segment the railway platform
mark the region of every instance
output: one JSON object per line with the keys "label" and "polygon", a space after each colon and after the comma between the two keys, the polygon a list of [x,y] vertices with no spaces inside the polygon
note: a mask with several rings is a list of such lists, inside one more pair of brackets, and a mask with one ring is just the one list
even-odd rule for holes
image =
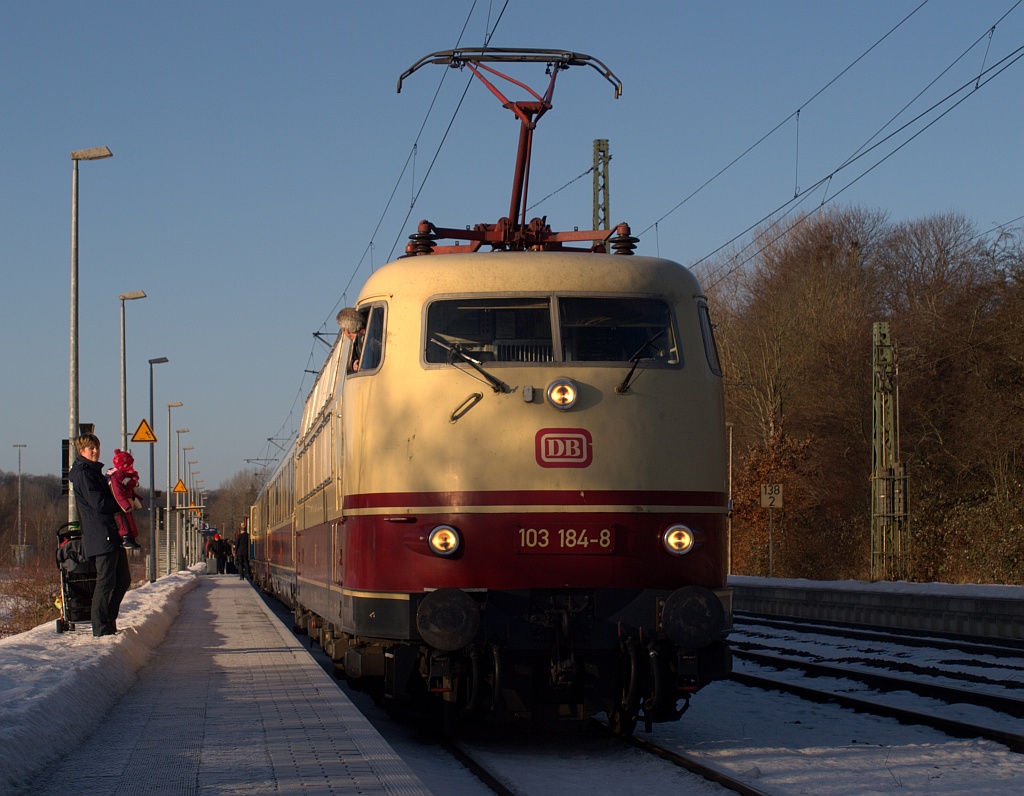
{"label": "railway platform", "polygon": [[183,597],[179,614],[133,686],[116,703],[88,739],[32,782],[25,794],[42,795],[111,796],[115,794],[246,794],[429,794],[428,790],[273,614],[249,583],[228,575],[199,577],[199,585]]}

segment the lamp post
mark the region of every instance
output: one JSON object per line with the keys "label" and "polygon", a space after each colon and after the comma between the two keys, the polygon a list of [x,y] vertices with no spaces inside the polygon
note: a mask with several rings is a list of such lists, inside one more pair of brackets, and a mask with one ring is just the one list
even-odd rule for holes
{"label": "lamp post", "polygon": [[199,505],[198,495],[198,491],[195,486],[194,477],[197,472],[192,470],[192,465],[197,464],[199,460],[189,460],[186,465],[187,474],[187,482],[189,490],[188,496],[190,500],[183,512],[183,522],[187,525],[194,525],[191,508]]}
{"label": "lamp post", "polygon": [[[70,350],[69,373],[69,452],[74,450],[74,440],[79,434],[79,324],[78,251],[78,182],[79,160],[97,160],[112,157],[112,152],[106,146],[74,151],[70,153],[73,164],[71,239],[70,308]],[[77,507],[75,502],[73,485],[69,485],[68,496],[68,522],[78,521]]]}
{"label": "lamp post", "polygon": [[198,524],[198,520],[201,515],[200,507],[202,503],[199,494],[199,488],[195,477],[198,473],[198,469],[190,473],[190,482],[192,486],[191,494],[193,498],[189,508],[195,507],[196,514],[193,516],[190,510],[186,515],[188,524],[195,528]]}
{"label": "lamp post", "polygon": [[[195,492],[197,512],[196,519],[194,523],[194,527],[197,533],[201,533],[201,528],[205,512],[205,494],[203,494],[201,485],[204,480],[195,478],[193,480]],[[194,475],[198,474],[197,470]]]}
{"label": "lamp post", "polygon": [[[166,494],[165,523],[167,523],[171,512],[171,455],[169,442],[171,435],[171,408],[184,406],[182,402],[168,403],[167,440],[168,440],[166,462]],[[178,568],[182,570],[183,566],[180,554],[180,534],[179,537],[179,557]]]}
{"label": "lamp post", "polygon": [[18,492],[17,526],[19,550],[17,556],[20,563],[24,554],[24,547],[25,543],[23,522],[22,515],[22,449],[28,446],[25,444],[13,444],[18,452],[18,478],[17,482]]}
{"label": "lamp post", "polygon": [[[181,512],[182,501],[180,494],[176,494],[175,499],[175,525],[176,533],[180,536],[182,532],[183,524]],[[189,433],[189,428],[185,428],[176,430],[178,452],[176,456],[177,470],[179,481],[181,472],[180,461],[182,448],[180,442],[180,435],[184,433]],[[168,538],[168,568],[170,565],[169,557],[170,555],[170,542]],[[185,446],[186,450],[192,449],[192,446]]]}
{"label": "lamp post", "polygon": [[[150,529],[148,574],[150,583],[156,580],[156,525],[155,516],[156,512],[155,497],[155,442],[150,447],[149,467],[150,471],[149,498],[149,509]],[[163,357],[149,359],[149,380],[150,384],[149,397],[149,420],[151,429],[154,423],[153,366],[169,362],[169,358]]]}
{"label": "lamp post", "polygon": [[120,346],[121,368],[121,449],[126,451],[128,442],[127,421],[126,376],[126,335],[125,312],[125,301],[146,298],[145,291],[131,291],[133,292],[119,294],[120,306]]}
{"label": "lamp post", "polygon": [[[183,497],[180,493],[177,497],[176,504],[178,508],[176,520],[176,526],[180,534],[186,526],[184,510],[187,504],[187,500],[190,496],[189,484],[186,478],[183,483],[187,489]],[[194,449],[194,446],[189,445],[185,446],[180,446],[180,437],[179,440],[179,448],[177,463],[177,476],[178,480],[182,480],[182,453]],[[189,429],[181,429],[179,433],[188,433]]]}

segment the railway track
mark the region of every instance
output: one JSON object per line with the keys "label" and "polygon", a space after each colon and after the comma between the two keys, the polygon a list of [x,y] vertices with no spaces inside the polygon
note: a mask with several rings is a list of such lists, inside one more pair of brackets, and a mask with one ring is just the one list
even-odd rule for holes
{"label": "railway track", "polygon": [[[684,771],[701,777],[741,796],[774,796],[768,792],[759,789],[721,769],[707,765],[695,757],[669,749],[648,739],[636,736],[616,736],[605,723],[593,718],[588,726],[619,745],[627,746],[664,761]],[[503,775],[483,762],[476,753],[462,742],[444,739],[440,744],[445,751],[453,756],[493,792],[502,796],[516,796],[526,791],[505,784],[508,774]],[[610,764],[608,774],[609,780],[613,780],[619,775]]]}
{"label": "railway track", "polygon": [[[1024,718],[1024,651],[1016,646],[956,638],[941,638],[759,619],[743,622],[737,638],[733,640],[735,659],[761,667],[761,671],[733,671],[732,680],[745,685],[790,693],[812,701],[835,703],[847,708],[893,718],[905,723],[929,726],[956,737],[979,737],[1003,743],[1015,752],[1024,752],[1024,733],[1007,728],[998,717]],[[969,720],[949,715],[948,705],[981,707],[997,715],[994,719]],[[918,706],[897,705],[890,696],[896,693],[910,693],[922,699]],[[906,648],[932,650],[920,663],[906,660]],[[840,682],[830,686],[808,684],[809,679],[829,678]],[[805,675],[798,682],[780,673],[795,669]],[[852,680],[872,692],[852,693],[848,685]],[[971,658],[949,658],[951,651]],[[950,685],[949,681],[969,683],[969,687]]]}
{"label": "railway track", "polygon": [[[441,741],[436,723],[424,726],[386,716],[362,695],[362,710],[381,724],[379,728],[435,792],[474,794],[592,794],[616,791],[616,783],[628,783],[632,792],[707,793],[719,789],[748,796],[790,796],[811,792],[856,792],[870,780],[877,789],[885,786],[888,779],[914,776],[925,769],[929,776],[954,777],[966,793],[977,754],[1004,779],[1015,782],[1018,755],[1008,749],[1016,740],[998,739],[1007,746],[981,741],[988,749],[953,737],[964,734],[951,725],[930,731],[914,716],[905,736],[925,739],[904,744],[898,724],[877,725],[875,706],[856,706],[854,710],[840,709],[841,702],[833,692],[794,708],[799,696],[780,696],[757,686],[737,682],[716,684],[699,694],[691,710],[680,722],[656,725],[655,732],[626,739],[588,727],[583,733],[501,733],[483,725]],[[921,658],[890,656],[880,637],[867,638],[858,648],[835,635],[823,638],[819,628],[775,630],[786,638],[753,638],[761,629],[745,626],[736,633],[735,648],[756,644],[775,647],[754,652],[825,665],[798,647],[812,647],[819,658],[828,650],[848,668],[883,669],[879,661],[891,660],[904,667],[899,675],[912,681],[922,676]],[[1014,651],[985,657],[1001,663],[1003,674],[970,672],[969,686],[998,681],[1017,702],[1023,655]],[[957,661],[975,657],[960,644],[943,650],[947,673],[956,674]],[[737,669],[747,668],[747,676],[770,676],[752,669],[765,667],[737,655]],[[1012,732],[1019,704],[1001,713]],[[782,677],[803,678],[806,688],[811,677],[800,672],[779,670]],[[740,702],[746,706],[737,724],[729,720]],[[310,651],[330,671],[329,661],[317,648]],[[935,731],[947,734],[949,743],[933,740]],[[969,704],[973,711],[994,710],[985,706]],[[782,687],[773,681],[765,686],[777,690]],[[987,735],[971,728],[971,736]],[[887,635],[884,644],[896,643]]]}
{"label": "railway track", "polygon": [[[708,765],[692,756],[668,749],[643,737],[632,735],[630,736],[615,736],[622,742],[656,756],[705,779],[720,785],[742,796],[772,796],[765,791],[758,789],[720,769]],[[593,724],[612,734],[607,725],[595,720]]]}

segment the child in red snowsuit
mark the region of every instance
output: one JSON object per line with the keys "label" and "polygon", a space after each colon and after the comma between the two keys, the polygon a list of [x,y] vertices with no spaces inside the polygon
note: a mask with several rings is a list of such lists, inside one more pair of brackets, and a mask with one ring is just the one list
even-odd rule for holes
{"label": "child in red snowsuit", "polygon": [[136,508],[141,508],[141,502],[137,496],[135,490],[139,483],[138,473],[134,468],[134,460],[130,453],[115,448],[113,459],[114,467],[107,472],[113,494],[122,511],[114,516],[123,545],[127,549],[138,549],[139,545],[135,542],[138,532],[132,511]]}

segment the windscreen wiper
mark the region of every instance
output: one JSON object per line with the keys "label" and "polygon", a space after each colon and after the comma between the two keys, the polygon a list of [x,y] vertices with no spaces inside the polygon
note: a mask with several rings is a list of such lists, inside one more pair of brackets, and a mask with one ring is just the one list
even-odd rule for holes
{"label": "windscreen wiper", "polygon": [[452,360],[456,357],[468,364],[482,376],[492,387],[496,393],[501,393],[510,391],[509,386],[504,382],[483,368],[481,362],[473,358],[463,351],[459,344],[449,345],[436,336],[432,336],[429,340],[449,352],[448,360],[449,364],[453,364]]}
{"label": "windscreen wiper", "polygon": [[625,378],[614,390],[616,394],[624,394],[628,391],[630,384],[639,362],[647,348],[666,332],[662,329],[644,343],[629,360],[632,364],[632,367]]}

